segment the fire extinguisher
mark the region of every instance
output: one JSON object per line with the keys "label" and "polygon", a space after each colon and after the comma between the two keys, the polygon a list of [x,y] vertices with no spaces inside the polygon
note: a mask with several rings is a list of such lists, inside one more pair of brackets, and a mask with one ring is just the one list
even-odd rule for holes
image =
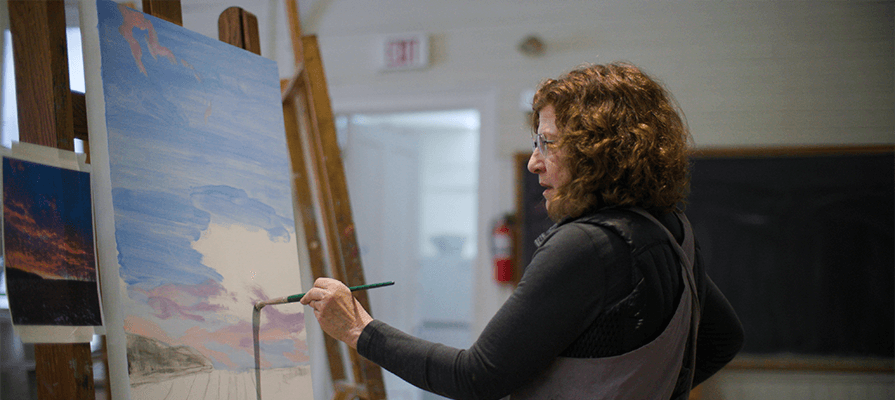
{"label": "fire extinguisher", "polygon": [[492,234],[492,240],[495,274],[496,281],[501,283],[512,282],[514,274],[513,255],[513,234],[512,225],[513,221],[511,215],[507,215],[500,219],[496,222]]}

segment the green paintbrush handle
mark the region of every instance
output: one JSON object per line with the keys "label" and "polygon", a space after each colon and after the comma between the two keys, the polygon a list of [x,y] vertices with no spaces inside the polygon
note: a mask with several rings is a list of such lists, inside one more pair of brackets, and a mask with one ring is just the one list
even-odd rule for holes
{"label": "green paintbrush handle", "polygon": [[[352,292],[360,290],[364,290],[369,289],[380,287],[393,285],[394,283],[393,281],[384,282],[350,287],[348,289]],[[297,302],[307,293],[299,293],[301,294],[292,295],[287,297],[286,300],[287,303]]]}

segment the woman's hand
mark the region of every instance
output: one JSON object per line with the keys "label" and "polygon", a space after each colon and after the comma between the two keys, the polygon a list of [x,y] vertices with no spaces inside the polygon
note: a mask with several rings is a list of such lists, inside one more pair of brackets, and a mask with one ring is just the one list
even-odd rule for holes
{"label": "woman's hand", "polygon": [[368,323],[374,320],[353,296],[347,286],[338,280],[327,278],[318,278],[311,289],[301,298],[300,303],[309,306],[314,310],[314,314],[323,330],[332,337],[343,342],[356,349],[359,336]]}

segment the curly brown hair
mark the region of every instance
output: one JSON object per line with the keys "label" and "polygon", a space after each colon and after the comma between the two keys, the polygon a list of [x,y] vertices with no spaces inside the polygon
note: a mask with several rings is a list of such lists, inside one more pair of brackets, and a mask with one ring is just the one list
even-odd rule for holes
{"label": "curly brown hair", "polygon": [[591,65],[580,67],[556,79],[548,79],[539,86],[533,100],[532,127],[537,132],[539,110],[550,104],[554,107],[559,135],[557,149],[572,178],[570,182],[558,188],[548,211],[552,218],[578,217],[589,211],[606,206],[638,206],[654,212],[669,212],[682,207],[689,190],[689,169],[690,137],[688,129],[671,96],[662,86],[635,66],[623,62],[604,65]]}

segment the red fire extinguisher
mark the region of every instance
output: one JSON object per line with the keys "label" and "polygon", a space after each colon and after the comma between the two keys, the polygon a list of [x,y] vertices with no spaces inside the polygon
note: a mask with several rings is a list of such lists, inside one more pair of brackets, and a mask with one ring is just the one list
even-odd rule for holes
{"label": "red fire extinguisher", "polygon": [[492,234],[493,255],[494,259],[495,277],[496,281],[504,283],[513,281],[514,269],[513,260],[512,217],[508,215],[496,222]]}

